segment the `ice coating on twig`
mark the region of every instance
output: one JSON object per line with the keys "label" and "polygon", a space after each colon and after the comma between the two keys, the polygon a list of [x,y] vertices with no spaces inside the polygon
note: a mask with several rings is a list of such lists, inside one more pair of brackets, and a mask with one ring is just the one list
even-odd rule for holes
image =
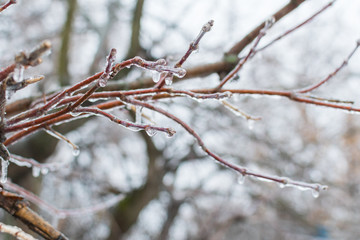
{"label": "ice coating on twig", "polygon": [[115,62],[116,54],[117,52],[115,48],[112,48],[107,58],[106,65],[103,73],[100,77],[98,81],[98,85],[101,87],[105,87],[107,83],[107,82],[110,78],[110,74],[112,70],[113,63]]}
{"label": "ice coating on twig", "polygon": [[0,182],[2,183],[6,183],[7,179],[7,175],[9,163],[9,161],[4,159],[1,157],[0,156],[1,164],[1,173]]}

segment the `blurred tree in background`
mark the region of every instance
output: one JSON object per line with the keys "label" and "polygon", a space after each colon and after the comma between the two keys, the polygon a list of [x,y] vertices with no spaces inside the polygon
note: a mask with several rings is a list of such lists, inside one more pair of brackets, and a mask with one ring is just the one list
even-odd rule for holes
{"label": "blurred tree in background", "polygon": [[[17,226],[37,238],[54,239],[235,239],[353,239],[360,235],[358,226],[360,203],[359,175],[360,137],[358,116],[353,113],[359,113],[359,54],[355,53],[360,43],[358,28],[360,3],[341,1],[262,0],[238,1],[93,0],[89,1],[78,0],[56,1],[42,0],[38,1],[3,1],[0,14],[1,118],[2,193],[0,198],[1,214],[0,232],[8,232],[6,226]],[[27,217],[41,216],[50,224],[41,219],[30,221]],[[8,159],[10,163],[6,180],[6,168]],[[45,224],[42,231],[38,223]]]}

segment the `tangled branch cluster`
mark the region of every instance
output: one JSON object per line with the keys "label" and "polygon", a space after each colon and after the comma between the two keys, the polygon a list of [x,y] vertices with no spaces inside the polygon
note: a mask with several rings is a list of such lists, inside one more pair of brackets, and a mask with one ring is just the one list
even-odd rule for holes
{"label": "tangled branch cluster", "polygon": [[[182,66],[191,54],[199,48],[200,41],[206,33],[210,31],[214,24],[213,19],[206,23],[183,56],[177,63],[171,66],[163,59],[148,61],[140,57],[136,57],[116,63],[116,49],[112,49],[106,59],[106,64],[103,71],[95,74],[67,88],[32,102],[26,110],[17,102],[7,105],[7,100],[13,93],[41,80],[44,76],[37,76],[27,79],[23,79],[23,73],[27,68],[36,66],[42,62],[41,58],[51,47],[50,41],[45,41],[32,51],[28,53],[22,52],[15,57],[14,63],[0,71],[0,108],[1,112],[0,127],[1,143],[0,147],[1,169],[1,181],[3,188],[1,193],[0,206],[11,212],[14,205],[18,204],[13,215],[26,222],[30,216],[35,216],[24,203],[19,205],[25,198],[7,191],[12,190],[24,196],[32,196],[24,190],[7,180],[7,167],[10,161],[16,164],[33,168],[35,173],[53,171],[61,167],[61,164],[41,164],[32,159],[28,159],[9,153],[7,147],[37,131],[44,130],[53,136],[69,143],[78,155],[79,150],[77,146],[60,133],[54,130],[52,126],[81,118],[95,115],[103,117],[130,130],[144,130],[151,136],[161,131],[170,137],[176,133],[172,128],[121,119],[107,110],[118,108],[125,106],[131,109],[135,109],[137,115],[142,115],[140,109],[145,108],[158,113],[174,121],[194,137],[204,153],[223,165],[239,174],[239,181],[243,182],[245,176],[249,176],[278,183],[282,186],[290,186],[305,190],[312,190],[314,196],[318,196],[319,192],[328,187],[317,183],[309,183],[293,180],[289,178],[262,174],[230,162],[216,154],[207,147],[199,134],[180,118],[156,105],[156,101],[163,99],[186,97],[203,100],[212,99],[217,100],[236,114],[248,120],[260,120],[244,113],[227,101],[235,94],[239,95],[246,94],[269,95],[284,97],[292,101],[351,111],[360,112],[360,108],[355,108],[345,101],[321,98],[308,94],[333,78],[339,71],[345,67],[360,45],[359,39],[353,50],[339,66],[325,78],[310,86],[304,88],[287,91],[240,89],[225,89],[226,84],[232,80],[249,60],[257,54],[310,21],[334,3],[334,0],[303,22],[279,36],[263,47],[259,48],[259,43],[266,33],[282,16],[276,14],[257,28],[247,44],[253,43],[247,54],[242,57],[235,56],[240,60],[221,80],[217,86],[212,87],[187,90],[179,89],[171,85],[174,79],[184,78],[188,72]],[[136,67],[154,73],[153,87],[128,90],[103,90],[109,81],[125,68]],[[31,228],[47,239],[66,239],[63,235],[45,224],[45,229],[40,229],[37,225]],[[10,1],[1,7],[1,11],[17,1]],[[17,213],[24,208],[27,212],[24,216]],[[41,202],[36,197],[29,197],[36,202]],[[11,114],[17,111],[22,113],[12,116]]]}

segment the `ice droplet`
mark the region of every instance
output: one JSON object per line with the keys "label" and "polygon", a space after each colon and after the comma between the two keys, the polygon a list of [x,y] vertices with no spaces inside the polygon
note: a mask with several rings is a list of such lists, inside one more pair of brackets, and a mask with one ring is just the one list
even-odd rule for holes
{"label": "ice droplet", "polygon": [[247,175],[245,175],[241,173],[240,173],[237,179],[237,182],[240,184],[244,184],[246,176]]}
{"label": "ice droplet", "polygon": [[194,46],[194,49],[192,53],[199,53],[199,45],[195,45],[197,46]]}
{"label": "ice droplet", "polygon": [[167,133],[167,137],[171,138],[172,137],[173,137],[176,132],[174,129],[170,128],[169,128]]}
{"label": "ice droplet", "polygon": [[98,80],[98,85],[101,87],[105,87],[107,84],[107,79],[101,78]]}
{"label": "ice droplet", "polygon": [[183,78],[186,74],[187,73],[185,69],[181,68],[177,68],[177,71],[173,73],[176,77],[181,78]]}
{"label": "ice droplet", "polygon": [[154,83],[155,83],[159,82],[161,74],[161,73],[157,71],[153,71],[152,74],[152,78]]}
{"label": "ice droplet", "polygon": [[73,156],[76,156],[74,157],[79,156],[80,152],[80,150],[78,146],[73,146],[73,148],[72,152]]}
{"label": "ice droplet", "polygon": [[32,175],[35,177],[39,177],[41,169],[39,167],[33,166],[32,169]]}
{"label": "ice droplet", "polygon": [[247,119],[247,122],[249,130],[253,130],[254,129],[255,121],[251,119]]}
{"label": "ice droplet", "polygon": [[287,179],[283,179],[281,183],[280,181],[278,184],[280,188],[284,188],[289,184],[289,180]]}
{"label": "ice droplet", "polygon": [[320,194],[319,190],[315,189],[310,190],[312,191],[312,195],[314,198],[318,198]]}
{"label": "ice droplet", "polygon": [[45,175],[48,174],[49,170],[48,168],[44,167],[45,168],[41,168],[41,174]]}
{"label": "ice droplet", "polygon": [[5,160],[1,157],[0,156],[1,160],[1,173],[0,182],[2,183],[6,183],[7,179],[7,175],[9,162],[8,160]]}
{"label": "ice droplet", "polygon": [[146,133],[151,137],[153,136],[158,132],[149,126],[147,126],[148,127],[145,127],[144,131],[145,129]]}
{"label": "ice droplet", "polygon": [[173,80],[173,76],[171,74],[169,77],[168,75],[165,79],[166,86],[167,84],[168,86],[172,84]]}

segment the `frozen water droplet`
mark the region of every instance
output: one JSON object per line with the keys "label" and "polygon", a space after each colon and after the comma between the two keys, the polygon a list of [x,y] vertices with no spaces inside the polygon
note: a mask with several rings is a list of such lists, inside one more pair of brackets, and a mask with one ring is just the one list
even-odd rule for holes
{"label": "frozen water droplet", "polygon": [[249,130],[253,130],[254,129],[255,121],[251,119],[248,119],[247,122]]}
{"label": "frozen water droplet", "polygon": [[165,79],[166,86],[167,84],[168,86],[172,84],[173,80],[173,76],[171,74],[169,77],[168,75]]}
{"label": "frozen water droplet", "polygon": [[72,152],[73,156],[76,156],[74,157],[79,156],[80,152],[80,150],[78,146],[74,146],[76,147],[73,147],[73,151]]}
{"label": "frozen water droplet", "polygon": [[161,73],[157,71],[153,71],[152,74],[152,78],[154,83],[155,83],[159,82],[161,74]]}
{"label": "frozen water droplet", "polygon": [[167,133],[167,137],[171,138],[172,137],[173,137],[176,132],[174,129],[170,128],[169,128]]}
{"label": "frozen water droplet", "polygon": [[237,179],[237,182],[240,184],[244,184],[246,176],[247,175],[245,175],[241,173],[240,173]]}
{"label": "frozen water droplet", "polygon": [[128,70],[131,66],[132,65],[127,65],[126,67]]}
{"label": "frozen water droplet", "polygon": [[315,189],[310,190],[312,191],[312,195],[314,198],[318,198],[320,194],[319,190]]}
{"label": "frozen water droplet", "polygon": [[32,175],[35,177],[39,177],[40,173],[40,169],[41,170],[39,167],[33,166],[32,169]]}
{"label": "frozen water droplet", "polygon": [[266,20],[265,24],[265,28],[271,28],[274,24],[276,21],[275,17],[273,16],[270,17],[270,18]]}
{"label": "frozen water droplet", "polygon": [[98,85],[101,87],[105,87],[107,84],[107,79],[101,78],[98,80]]}
{"label": "frozen water droplet", "polygon": [[224,94],[224,98],[231,98],[232,96],[232,92],[228,91],[227,90]]}
{"label": "frozen water droplet", "polygon": [[278,183],[280,188],[285,188],[288,184],[289,183],[288,179],[283,179],[282,182],[280,182]]}
{"label": "frozen water droplet", "polygon": [[173,73],[176,77],[181,78],[183,78],[186,74],[186,70],[182,68],[178,68],[176,69],[177,71]]}
{"label": "frozen water droplet", "polygon": [[7,179],[7,175],[9,162],[8,160],[5,160],[1,157],[0,156],[1,160],[1,173],[0,182],[2,183],[6,183]]}
{"label": "frozen water droplet", "polygon": [[155,134],[158,132],[149,126],[148,126],[144,128],[146,129],[145,130],[147,134],[151,137],[155,135]]}
{"label": "frozen water droplet", "polygon": [[45,168],[41,168],[41,174],[45,175],[48,174],[49,170],[48,168],[44,167]]}
{"label": "frozen water droplet", "polygon": [[194,47],[193,53],[199,53],[199,45],[197,45],[195,46]]}

